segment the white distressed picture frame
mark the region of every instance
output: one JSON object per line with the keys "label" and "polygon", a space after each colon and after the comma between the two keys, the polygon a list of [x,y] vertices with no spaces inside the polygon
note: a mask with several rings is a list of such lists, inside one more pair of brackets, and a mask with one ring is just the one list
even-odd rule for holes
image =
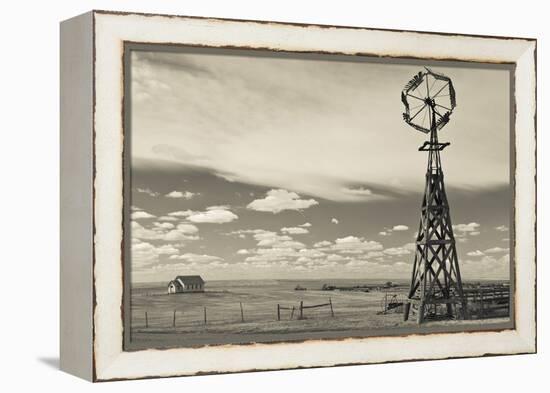
{"label": "white distressed picture frame", "polygon": [[[61,23],[61,179],[61,369],[89,380],[97,381],[311,367],[526,353],[536,352],[536,40],[505,38],[290,24],[137,14],[126,14],[94,11]],[[259,48],[277,51],[315,52],[384,57],[431,59],[514,64],[515,134],[516,167],[515,172],[514,251],[515,269],[514,328],[498,331],[434,334],[335,340],[312,340],[300,343],[236,345],[124,352],[123,347],[123,180],[123,141],[124,42],[238,48]]]}

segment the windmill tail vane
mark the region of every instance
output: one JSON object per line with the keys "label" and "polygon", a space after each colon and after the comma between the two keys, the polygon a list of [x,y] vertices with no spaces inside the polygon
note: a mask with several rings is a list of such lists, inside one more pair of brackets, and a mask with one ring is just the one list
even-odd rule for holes
{"label": "windmill tail vane", "polygon": [[410,313],[416,313],[417,322],[421,323],[427,319],[436,318],[466,318],[467,313],[450,213],[444,182],[444,178],[441,163],[441,151],[451,144],[447,142],[439,142],[438,133],[449,121],[456,104],[455,90],[449,77],[426,68],[413,77],[405,86],[401,94],[401,99],[405,108],[402,119],[414,129],[430,136],[418,150],[428,152],[428,159],[424,192],[421,207],[421,214],[415,249],[415,254],[408,297],[405,307],[404,319],[408,320]]}

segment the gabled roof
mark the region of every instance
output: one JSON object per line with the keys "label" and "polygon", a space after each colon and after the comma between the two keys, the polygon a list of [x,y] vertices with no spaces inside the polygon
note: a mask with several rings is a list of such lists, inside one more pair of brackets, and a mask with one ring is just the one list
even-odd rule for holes
{"label": "gabled roof", "polygon": [[204,284],[205,281],[204,281],[200,275],[182,275],[176,277],[175,280],[178,280],[184,283],[197,284]]}

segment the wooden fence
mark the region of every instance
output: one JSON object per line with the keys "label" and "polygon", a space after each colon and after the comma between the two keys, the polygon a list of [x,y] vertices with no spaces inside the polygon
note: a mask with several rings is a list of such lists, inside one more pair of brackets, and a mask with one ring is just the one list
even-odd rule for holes
{"label": "wooden fence", "polygon": [[280,321],[281,319],[281,310],[290,310],[291,312],[290,317],[291,321],[294,317],[295,312],[299,312],[297,319],[304,319],[304,310],[317,308],[328,307],[330,308],[331,317],[334,317],[334,311],[332,301],[330,297],[327,303],[318,304],[314,305],[304,305],[304,301],[300,301],[299,306],[282,306],[279,304],[277,304],[277,320]]}
{"label": "wooden fence", "polygon": [[476,287],[464,288],[463,292],[466,299],[469,318],[478,319],[488,318],[504,314],[509,315],[510,305],[510,288],[507,286],[489,286],[487,287]]}
{"label": "wooden fence", "polygon": [[[180,317],[184,316],[184,312],[180,310],[173,310],[172,315],[172,326],[173,328],[177,327],[177,319],[178,315]],[[208,321],[207,314],[207,308],[203,306],[202,321],[204,325],[207,325]],[[145,328],[149,328],[149,315],[148,311],[144,311],[145,323]],[[242,302],[241,304],[241,321],[244,322],[244,313],[242,307]]]}
{"label": "wooden fence", "polygon": [[[308,305],[304,305],[304,301],[300,301],[299,305],[293,306],[284,306],[280,304],[277,304],[277,312],[276,316],[278,321],[281,321],[281,311],[286,310],[290,311],[290,320],[296,319],[300,320],[305,318],[304,314],[305,310],[326,307],[330,309],[330,316],[334,318],[334,310],[331,298],[329,298],[327,303]],[[177,321],[183,318],[188,324],[190,321],[189,316],[185,318],[185,312],[182,310],[172,310],[170,319],[172,328],[178,327]],[[202,316],[198,317],[196,310],[195,310],[193,319],[194,323],[208,325],[209,323],[208,312],[207,307],[202,307]],[[145,310],[144,315],[144,327],[147,328],[151,327],[150,324],[151,316],[149,312]],[[241,323],[245,323],[246,321],[244,308],[242,302],[239,302],[240,320]],[[163,327],[169,327],[170,321]],[[164,313],[164,321],[166,321],[166,313]],[[160,327],[157,322],[154,327]]]}

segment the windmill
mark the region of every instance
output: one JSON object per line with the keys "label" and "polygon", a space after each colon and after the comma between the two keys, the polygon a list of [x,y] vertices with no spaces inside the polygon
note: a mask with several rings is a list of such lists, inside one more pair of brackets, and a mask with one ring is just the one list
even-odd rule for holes
{"label": "windmill", "polygon": [[421,132],[429,135],[429,139],[418,150],[428,152],[428,158],[424,196],[422,202],[420,223],[416,239],[415,256],[410,287],[404,313],[404,320],[408,320],[411,311],[416,313],[418,323],[422,323],[427,318],[464,318],[466,314],[466,307],[448,202],[444,185],[444,179],[440,157],[441,153],[450,143],[441,143],[438,139],[438,133],[449,121],[456,104],[454,87],[450,78],[427,68],[407,83],[401,95],[405,110],[403,117],[408,125]]}

